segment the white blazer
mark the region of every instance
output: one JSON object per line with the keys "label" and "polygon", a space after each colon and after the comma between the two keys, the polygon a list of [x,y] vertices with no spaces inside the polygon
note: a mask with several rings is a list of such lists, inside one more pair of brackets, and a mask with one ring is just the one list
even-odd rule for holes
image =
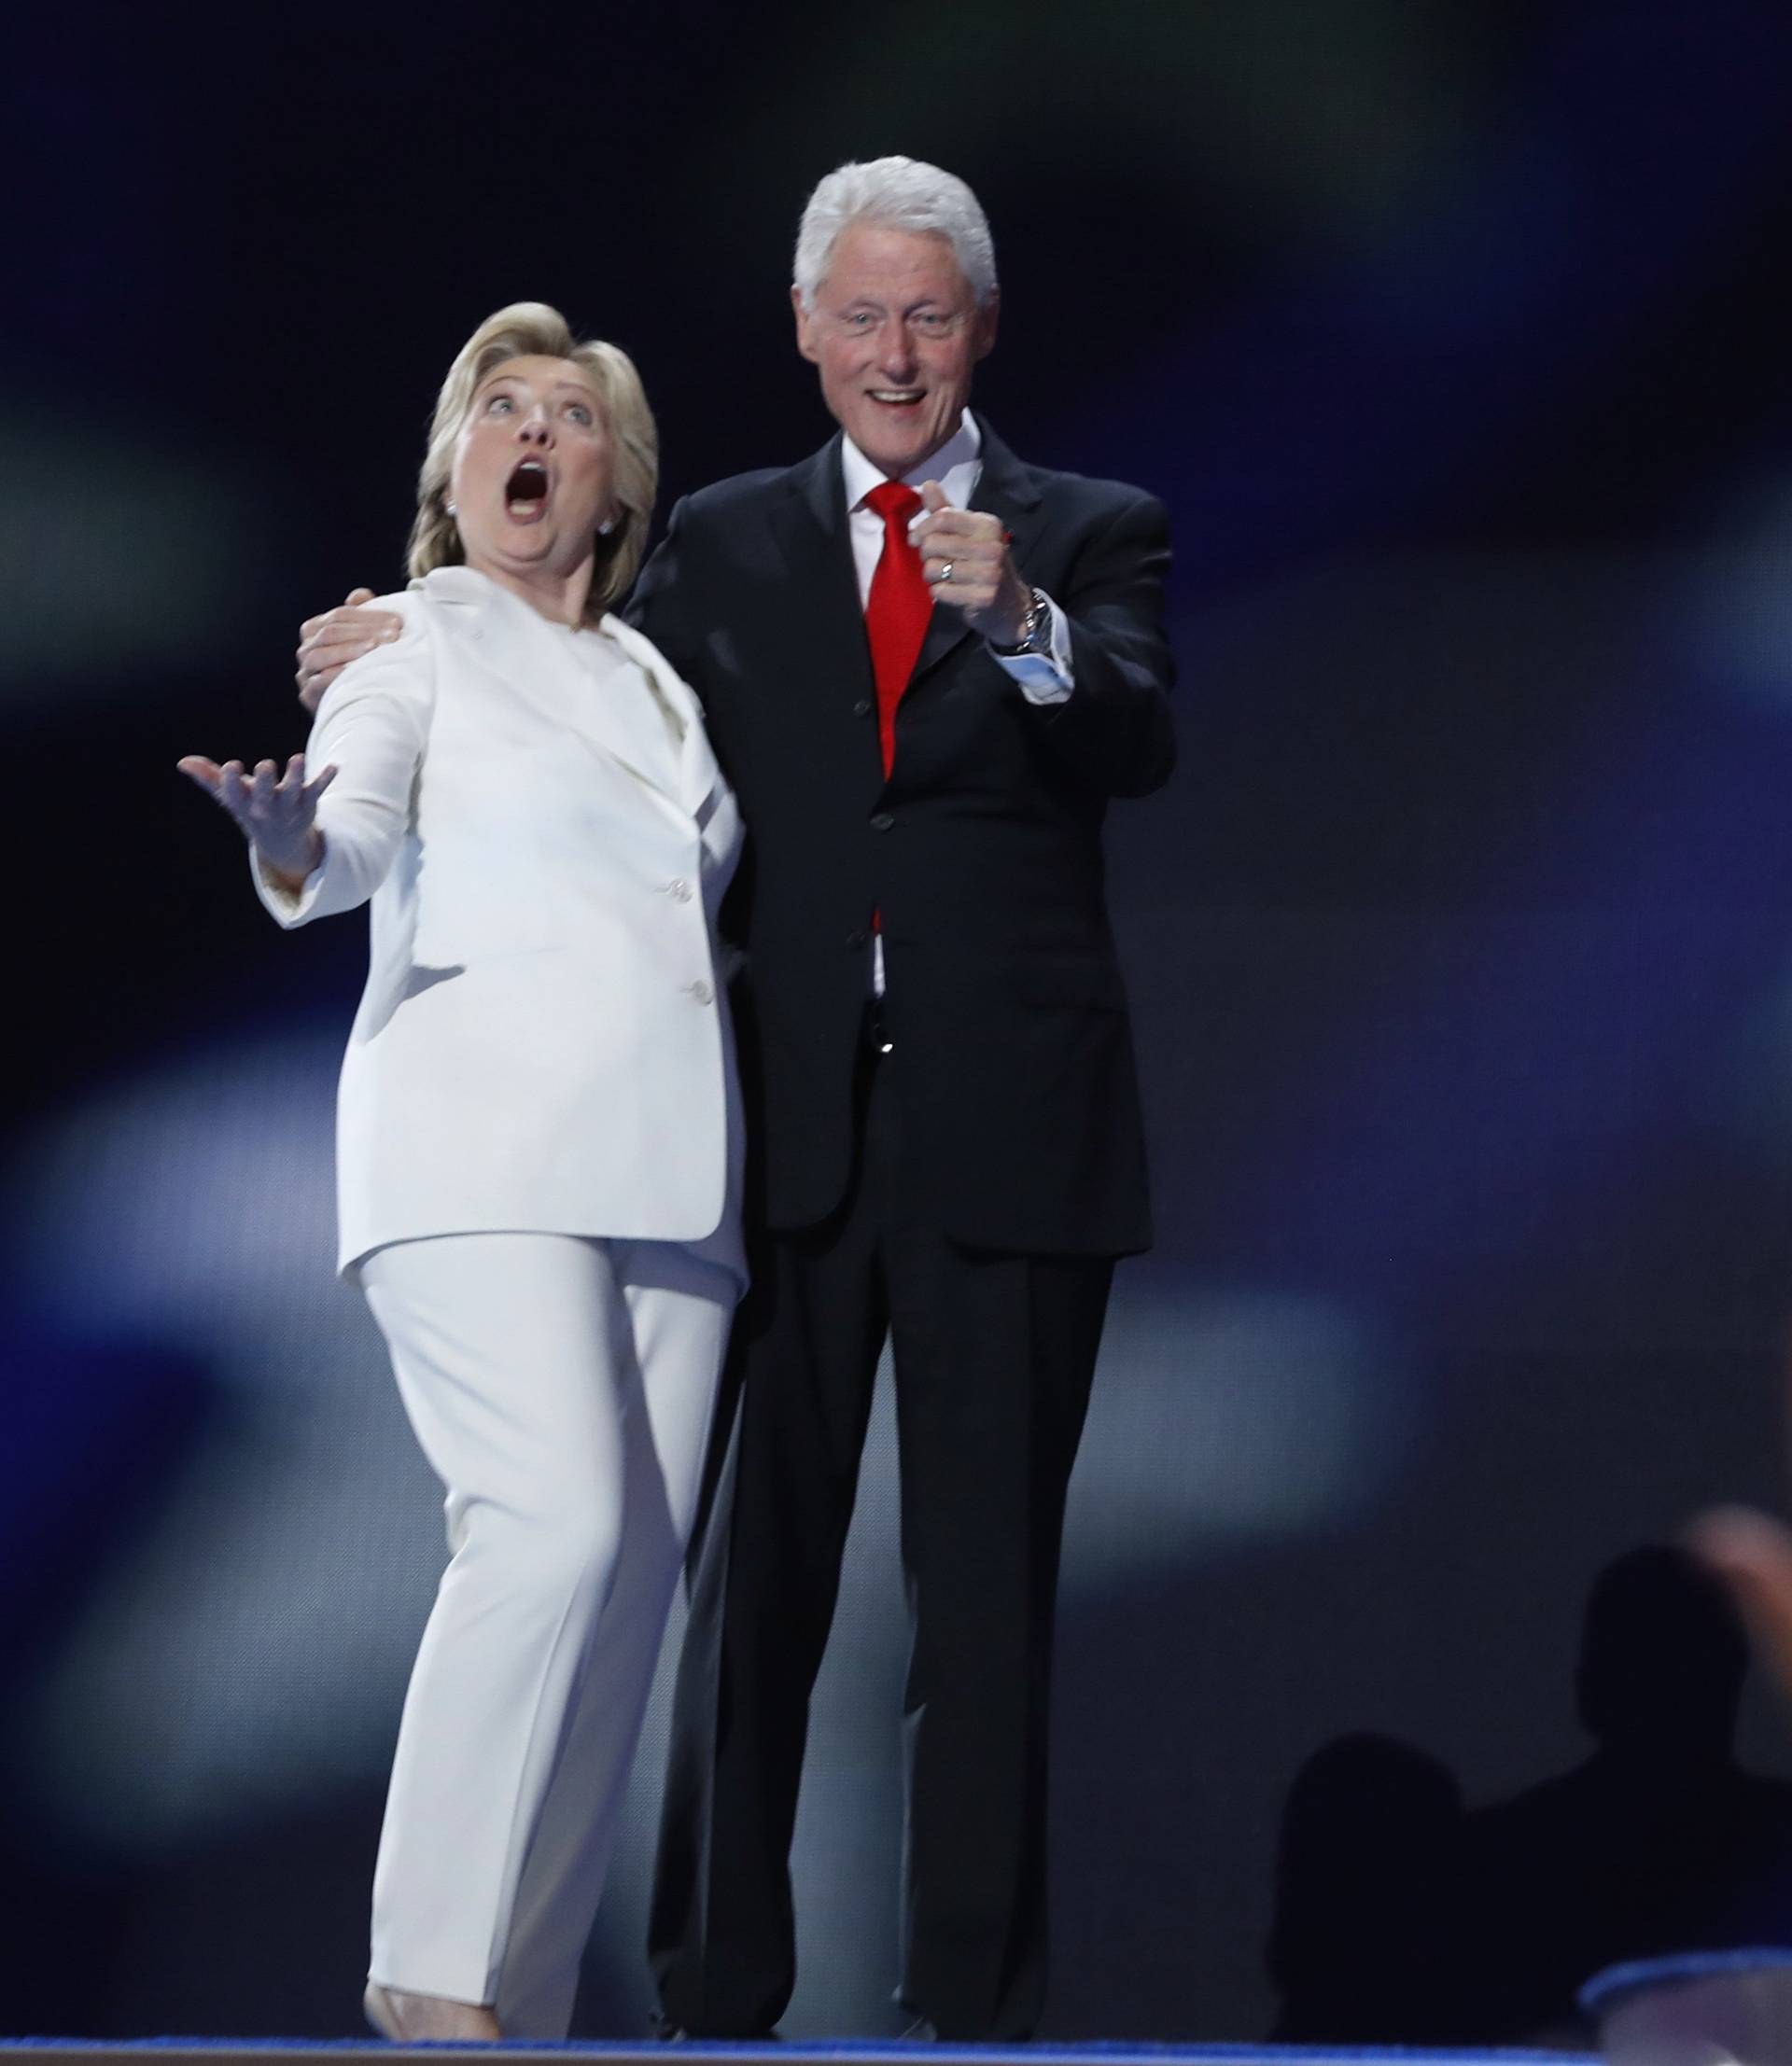
{"label": "white blazer", "polygon": [[263,903],[287,928],[371,901],[371,969],[342,1069],[336,1127],[341,1269],[387,1242],[455,1232],[524,1229],[697,1245],[744,1279],[739,1223],[742,1125],[725,993],[717,969],[714,915],[739,853],[740,817],[707,740],[696,698],[650,642],[611,616],[600,625],[625,662],[601,682],[580,662],[571,633],[469,568],[441,568],[378,605],[404,618],[400,637],[347,666],[324,697],[307,749],[307,773],[340,769],[317,807],[325,857],[298,897],[284,896],[252,870]]}

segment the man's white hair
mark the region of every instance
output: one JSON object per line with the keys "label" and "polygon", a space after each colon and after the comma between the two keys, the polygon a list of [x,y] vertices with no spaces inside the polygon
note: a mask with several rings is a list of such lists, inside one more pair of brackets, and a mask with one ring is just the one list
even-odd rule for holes
{"label": "man's white hair", "polygon": [[850,224],[861,221],[945,237],[980,308],[989,306],[998,286],[993,243],[987,216],[967,183],[936,166],[902,156],[890,156],[869,161],[845,163],[820,180],[808,200],[799,227],[793,268],[794,283],[805,309],[812,312],[838,235]]}

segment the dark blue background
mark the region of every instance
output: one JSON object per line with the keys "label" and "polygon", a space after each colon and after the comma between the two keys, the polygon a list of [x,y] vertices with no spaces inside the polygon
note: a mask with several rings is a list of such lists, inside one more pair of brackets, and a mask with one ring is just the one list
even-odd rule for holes
{"label": "dark blue background", "polygon": [[[1583,1757],[1573,1687],[1581,1603],[1597,1570],[1720,1495],[1777,1499],[1791,1138],[1792,424],[1784,363],[1792,222],[1792,14],[1743,0],[1351,0],[1134,7],[908,5],[894,16],[674,0],[651,9],[267,8],[209,36],[167,15],[67,13],[10,31],[0,635],[7,943],[0,1484],[0,1881],[22,1920],[0,1948],[0,2020],[8,2031],[344,2032],[355,2027],[367,1873],[403,1672],[440,1557],[438,1525],[359,1304],[329,1280],[329,1094],[363,956],[357,922],[281,939],[255,908],[226,831],[172,772],[179,752],[287,753],[305,732],[287,683],[296,623],[357,582],[394,585],[434,386],[466,333],[498,303],[539,297],[637,355],[661,421],[666,494],[806,453],[830,427],[789,334],[788,251],[807,187],[840,159],[903,149],[966,175],[996,226],[1004,328],[977,400],[1026,456],[1142,482],[1173,508],[1183,766],[1166,794],[1115,812],[1113,872],[1153,1122],[1160,1247],[1124,1273],[1072,1511],[1060,1633],[1055,2034],[1240,2037],[1268,2026],[1279,1818],[1302,1762],[1346,1731],[1379,1731],[1478,1808]],[[901,1619],[888,1438],[878,1420],[797,1860],[805,1970],[790,2031],[891,2028]],[[581,2019],[595,2032],[642,2027],[641,1899],[664,1711],[656,1705]],[[1453,2034],[1499,2035],[1496,1988],[1464,1985]],[[1520,1956],[1452,1879],[1479,1961]],[[1781,1718],[1747,1710],[1747,1759],[1785,1765]],[[1371,1851],[1398,1819],[1385,1771],[1367,1780]],[[1780,1908],[1737,1885],[1738,1930],[1780,1932]]]}

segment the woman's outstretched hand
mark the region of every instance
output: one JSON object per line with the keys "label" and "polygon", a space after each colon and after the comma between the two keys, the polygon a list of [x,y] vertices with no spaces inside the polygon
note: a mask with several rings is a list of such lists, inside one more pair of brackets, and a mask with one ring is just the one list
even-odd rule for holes
{"label": "woman's outstretched hand", "polygon": [[315,824],[316,803],[338,773],[334,765],[327,766],[313,782],[305,781],[304,757],[294,754],[282,774],[272,761],[263,760],[248,774],[240,760],[218,764],[202,756],[186,756],[177,762],[178,768],[227,811],[257,851],[266,873],[284,888],[296,891],[317,865],[323,851],[322,836]]}

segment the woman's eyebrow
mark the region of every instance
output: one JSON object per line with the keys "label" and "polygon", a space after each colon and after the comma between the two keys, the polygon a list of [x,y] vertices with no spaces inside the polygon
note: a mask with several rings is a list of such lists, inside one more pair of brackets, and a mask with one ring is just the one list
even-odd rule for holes
{"label": "woman's eyebrow", "polygon": [[[552,394],[574,394],[595,404],[601,399],[595,389],[581,382],[567,379],[553,382],[546,391]],[[475,391],[476,397],[504,386],[525,387],[528,384],[525,376],[511,374],[487,376]]]}

